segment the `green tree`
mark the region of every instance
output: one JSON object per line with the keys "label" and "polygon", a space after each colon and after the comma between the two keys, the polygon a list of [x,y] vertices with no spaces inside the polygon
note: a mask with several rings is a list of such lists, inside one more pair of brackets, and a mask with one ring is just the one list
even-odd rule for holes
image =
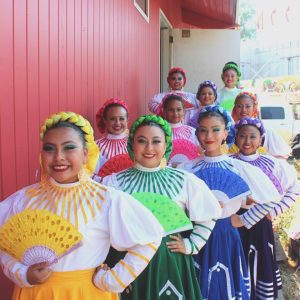
{"label": "green tree", "polygon": [[256,35],[256,26],[255,17],[256,11],[248,0],[241,0],[240,2],[239,9],[240,29],[241,39],[242,41],[255,39]]}

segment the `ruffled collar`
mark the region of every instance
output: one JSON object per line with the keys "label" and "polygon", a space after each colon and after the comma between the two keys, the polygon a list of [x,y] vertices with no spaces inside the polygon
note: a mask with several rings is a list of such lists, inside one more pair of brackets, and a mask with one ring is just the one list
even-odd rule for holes
{"label": "ruffled collar", "polygon": [[110,139],[114,140],[113,139],[117,140],[118,139],[122,139],[128,137],[127,133],[125,132],[122,133],[118,135],[108,133],[105,137],[105,138]]}
{"label": "ruffled collar", "polygon": [[62,184],[57,182],[56,180],[51,177],[48,178],[48,183],[52,186],[54,187],[63,188],[65,189],[77,187],[81,185],[82,184],[79,180],[75,182],[71,183]]}
{"label": "ruffled collar", "polygon": [[135,169],[145,172],[153,172],[158,171],[162,169],[160,166],[153,168],[149,168],[145,167],[140,164],[136,162],[134,166]]}
{"label": "ruffled collar", "polygon": [[225,86],[223,88],[224,91],[233,91],[231,92],[238,90],[238,88],[237,87],[231,88],[229,88]]}
{"label": "ruffled collar", "polygon": [[178,128],[184,125],[180,122],[176,123],[175,124],[173,123],[169,123],[170,127],[173,128]]}
{"label": "ruffled collar", "polygon": [[243,155],[243,154],[239,152],[240,153],[237,153],[238,158],[239,158],[244,161],[253,161],[260,157],[260,155],[257,151],[255,154],[249,155]]}
{"label": "ruffled collar", "polygon": [[204,155],[204,156],[199,159],[209,163],[210,162],[218,162],[226,160],[227,160],[230,158],[226,155],[221,155],[213,157],[207,156]]}

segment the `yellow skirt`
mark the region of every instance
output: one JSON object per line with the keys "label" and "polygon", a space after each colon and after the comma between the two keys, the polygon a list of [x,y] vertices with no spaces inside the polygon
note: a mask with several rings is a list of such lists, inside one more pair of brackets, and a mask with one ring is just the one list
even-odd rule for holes
{"label": "yellow skirt", "polygon": [[65,272],[54,272],[51,276],[45,283],[29,288],[20,288],[15,286],[12,300],[95,300],[117,300],[119,295],[111,293],[104,292],[95,287],[92,282],[92,277],[94,273],[95,269]]}

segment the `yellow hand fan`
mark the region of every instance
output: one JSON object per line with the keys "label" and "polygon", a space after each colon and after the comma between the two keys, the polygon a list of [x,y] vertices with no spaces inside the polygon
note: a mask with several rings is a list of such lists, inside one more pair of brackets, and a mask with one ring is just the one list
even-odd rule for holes
{"label": "yellow hand fan", "polygon": [[10,217],[0,229],[0,249],[6,252],[26,265],[30,266],[30,265],[42,262],[47,262],[51,264],[55,263],[61,257],[80,246],[82,238],[82,236],[71,223],[61,217],[46,210],[33,210],[29,209]]}

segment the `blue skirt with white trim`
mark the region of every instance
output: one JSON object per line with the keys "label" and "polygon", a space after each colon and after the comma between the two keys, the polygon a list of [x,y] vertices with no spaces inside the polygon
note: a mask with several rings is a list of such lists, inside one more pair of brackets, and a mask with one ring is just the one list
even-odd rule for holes
{"label": "blue skirt with white trim", "polygon": [[194,258],[197,276],[199,281],[203,299],[212,300],[221,300],[236,299],[245,300],[249,299],[250,289],[250,282],[242,245],[238,230],[231,225],[230,217],[217,220],[216,224],[206,244],[200,252]]}
{"label": "blue skirt with white trim", "polygon": [[[259,299],[264,300],[268,300],[277,299],[278,295],[278,291],[282,288],[281,276],[277,265],[276,258],[274,236],[272,226],[272,222],[265,217],[257,223],[250,229],[247,229],[243,227],[239,229],[245,255],[248,260],[248,265],[251,281],[251,300]],[[247,210],[241,209],[237,214],[241,214]]]}

